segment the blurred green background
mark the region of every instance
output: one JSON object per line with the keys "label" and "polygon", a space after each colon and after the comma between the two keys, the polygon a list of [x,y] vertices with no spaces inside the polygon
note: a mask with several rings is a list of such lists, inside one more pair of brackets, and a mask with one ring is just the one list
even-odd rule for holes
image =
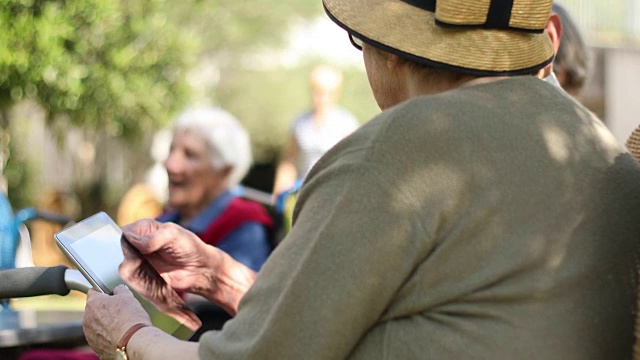
{"label": "blurred green background", "polygon": [[[74,199],[73,216],[83,218],[103,209],[113,215],[124,192],[134,184],[143,181],[154,161],[149,152],[154,134],[167,125],[178,112],[186,107],[207,104],[219,106],[231,112],[246,126],[252,137],[255,165],[247,183],[267,191],[272,181],[273,168],[287,139],[287,131],[294,116],[310,106],[308,75],[312,67],[320,63],[329,63],[343,70],[345,79],[340,105],[353,112],[363,123],[379,111],[370,92],[359,54],[349,46],[348,38],[334,25],[332,31],[339,34],[335,49],[322,27],[318,28],[318,18],[326,21],[320,1],[296,0],[259,0],[251,1],[211,0],[73,0],[0,0],[0,167],[11,203],[15,209],[40,204],[45,193],[60,192]],[[302,52],[292,53],[292,46],[306,45]],[[335,59],[345,53],[352,61]],[[316,32],[304,31],[316,27]]]}

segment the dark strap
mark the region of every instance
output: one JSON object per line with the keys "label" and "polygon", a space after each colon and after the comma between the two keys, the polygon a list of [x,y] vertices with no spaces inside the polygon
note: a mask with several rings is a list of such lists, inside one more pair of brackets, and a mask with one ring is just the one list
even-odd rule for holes
{"label": "dark strap", "polygon": [[510,26],[510,20],[514,2],[513,0],[492,0],[489,9],[485,25],[487,28],[498,29],[508,29]]}
{"label": "dark strap", "polygon": [[425,10],[432,12],[435,12],[436,6],[436,1],[434,0],[401,0],[404,2],[419,8]]}
{"label": "dark strap", "polygon": [[[435,21],[437,25],[448,28],[475,28],[498,29],[508,29],[531,33],[540,33],[544,31],[544,29],[525,29],[513,27],[510,24],[511,17],[514,3],[514,0],[491,0],[485,23],[481,24],[454,24],[442,21],[438,19]],[[403,2],[429,12],[436,12],[437,2],[436,0],[401,0]]]}

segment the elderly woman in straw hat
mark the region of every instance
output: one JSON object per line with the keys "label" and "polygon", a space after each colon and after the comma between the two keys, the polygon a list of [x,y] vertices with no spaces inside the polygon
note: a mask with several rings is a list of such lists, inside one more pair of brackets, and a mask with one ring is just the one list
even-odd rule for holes
{"label": "elderly woman in straw hat", "polygon": [[[534,76],[554,59],[550,38],[545,32],[551,8],[551,0],[476,1],[380,0],[323,0],[329,17],[347,31],[355,46],[362,49],[370,85],[383,112],[330,150],[306,177],[296,208],[293,228],[257,275],[217,250],[204,248],[189,231],[145,220],[124,228],[125,237],[146,255],[174,289],[195,291],[220,304],[236,317],[221,330],[205,333],[197,344],[180,342],[152,327],[127,288],[117,288],[114,297],[90,292],[84,319],[88,343],[103,356],[115,353],[117,344],[126,345],[125,351],[134,358],[309,359],[412,359],[550,359],[629,358],[632,350],[635,297],[635,262],[640,234],[640,167],[594,116],[556,87]],[[125,280],[137,261],[127,258],[120,269]]]}

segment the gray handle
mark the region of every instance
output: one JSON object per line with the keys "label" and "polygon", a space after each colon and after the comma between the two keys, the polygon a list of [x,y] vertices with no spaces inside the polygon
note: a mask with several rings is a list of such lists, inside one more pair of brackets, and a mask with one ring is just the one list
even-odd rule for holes
{"label": "gray handle", "polygon": [[36,267],[9,269],[0,271],[0,299],[4,299],[28,297],[53,294],[62,295],[67,295],[70,291],[65,281],[65,273],[67,269],[65,266],[56,266],[54,267]]}

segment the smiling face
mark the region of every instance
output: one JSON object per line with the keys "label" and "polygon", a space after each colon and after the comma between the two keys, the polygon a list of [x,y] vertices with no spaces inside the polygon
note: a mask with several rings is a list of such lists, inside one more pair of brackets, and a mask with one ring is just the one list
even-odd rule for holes
{"label": "smiling face", "polygon": [[209,147],[207,142],[202,136],[190,131],[177,131],[174,135],[169,155],[164,164],[167,171],[169,182],[169,206],[176,209],[184,220],[188,220],[200,212],[216,197],[226,189],[226,178],[229,173],[229,168],[215,169],[211,158],[215,155]]}

